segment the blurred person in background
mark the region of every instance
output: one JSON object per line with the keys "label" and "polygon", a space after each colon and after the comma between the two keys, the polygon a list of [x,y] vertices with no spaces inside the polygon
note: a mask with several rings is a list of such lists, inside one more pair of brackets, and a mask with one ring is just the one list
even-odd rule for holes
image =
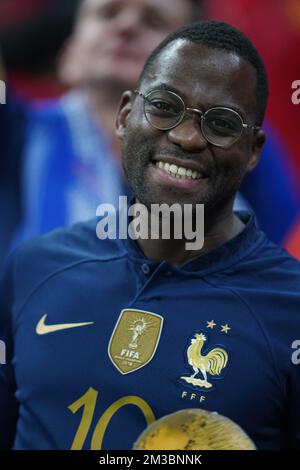
{"label": "blurred person in background", "polygon": [[63,82],[73,90],[60,99],[40,106],[35,119],[31,121],[26,149],[23,176],[24,219],[16,238],[19,241],[55,228],[93,217],[99,204],[103,202],[117,204],[119,195],[127,192],[119,160],[120,149],[114,135],[114,121],[118,102],[124,89],[133,88],[147,56],[168,33],[199,17],[199,0],[110,0],[83,0],[77,13],[73,33],[63,49],[60,62],[60,74]]}
{"label": "blurred person in background", "polygon": [[5,256],[11,243],[11,239],[20,221],[22,214],[22,192],[21,188],[22,164],[27,133],[32,114],[31,99],[56,96],[63,88],[57,77],[56,70],[57,55],[66,38],[70,35],[74,14],[79,0],[25,0],[0,0],[0,41],[1,49],[0,78],[5,83],[1,89],[5,88],[5,100],[0,99],[0,137],[1,141],[0,164],[0,263]]}

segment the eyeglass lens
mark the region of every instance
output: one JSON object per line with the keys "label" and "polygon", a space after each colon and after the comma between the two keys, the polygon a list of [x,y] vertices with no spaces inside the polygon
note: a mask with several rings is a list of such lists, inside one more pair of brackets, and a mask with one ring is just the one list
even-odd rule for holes
{"label": "eyeglass lens", "polygon": [[[243,130],[243,124],[240,115],[233,110],[217,107],[210,109],[202,115],[201,124],[202,133],[207,140],[215,145],[224,146],[230,146],[240,137]],[[162,130],[167,130],[173,128],[181,122],[185,113],[185,105],[181,98],[176,94],[166,90],[157,90],[149,93],[146,97],[144,107],[146,118],[152,126]]]}

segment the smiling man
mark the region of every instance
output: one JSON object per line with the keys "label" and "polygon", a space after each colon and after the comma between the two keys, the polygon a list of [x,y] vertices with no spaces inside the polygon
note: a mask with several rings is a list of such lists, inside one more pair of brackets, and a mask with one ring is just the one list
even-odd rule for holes
{"label": "smiling man", "polygon": [[234,197],[245,174],[257,164],[265,139],[261,126],[267,99],[267,79],[262,61],[250,41],[229,25],[218,22],[201,22],[172,33],[149,57],[136,88],[123,94],[117,118],[117,133],[122,143],[123,165],[136,199],[151,212],[153,204],[205,204],[205,242],[202,251],[186,252],[184,239],[109,239],[100,241],[96,236],[97,220],[54,232],[20,248],[9,261],[1,285],[0,336],[7,344],[7,366],[0,368],[0,445],[5,448],[26,449],[129,449],[146,425],[167,414],[185,408],[200,407],[217,412],[237,422],[252,438],[259,449],[300,448],[300,370],[292,361],[292,345],[300,325],[300,264],[271,242],[256,227],[252,216],[245,213],[234,214],[232,209]]}
{"label": "smiling man", "polygon": [[[237,235],[242,229],[244,224],[232,211],[234,197],[246,172],[254,168],[265,140],[265,133],[256,125],[262,122],[267,96],[267,81],[262,63],[252,50],[254,66],[237,53],[238,45],[231,46],[232,50],[208,47],[205,42],[199,43],[197,31],[191,37],[192,43],[180,37],[166,48],[162,43],[160,55],[155,51],[146,64],[139,83],[139,91],[124,93],[119,118],[118,136],[123,140],[123,165],[128,179],[139,201],[148,206],[164,202],[170,204],[206,204],[206,245],[202,252]],[[171,248],[169,240],[166,244],[165,258],[178,264],[185,261],[187,254],[181,241]],[[148,240],[144,249],[149,257],[156,259],[156,253],[149,252]],[[249,84],[245,93],[245,83]],[[186,114],[192,118],[186,120]],[[161,239],[158,244],[161,251]],[[125,123],[130,112],[130,119]]]}

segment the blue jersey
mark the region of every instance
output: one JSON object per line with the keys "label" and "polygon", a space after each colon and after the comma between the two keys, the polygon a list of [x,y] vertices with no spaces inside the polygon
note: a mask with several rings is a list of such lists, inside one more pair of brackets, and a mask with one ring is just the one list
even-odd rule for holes
{"label": "blue jersey", "polygon": [[0,366],[0,447],[19,449],[130,449],[141,432],[152,421],[177,410],[198,407],[217,412],[234,420],[247,432],[260,449],[300,448],[300,366],[294,346],[300,338],[300,265],[284,251],[272,243],[255,226],[253,218],[243,214],[246,226],[239,235],[211,252],[195,258],[178,268],[167,263],[147,259],[132,240],[99,240],[96,236],[96,220],[53,232],[18,249],[9,262],[1,285],[0,338],[6,342],[7,364]]}

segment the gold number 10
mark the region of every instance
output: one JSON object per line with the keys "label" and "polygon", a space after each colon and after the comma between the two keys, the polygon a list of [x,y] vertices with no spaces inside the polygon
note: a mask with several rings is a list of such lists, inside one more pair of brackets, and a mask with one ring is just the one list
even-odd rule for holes
{"label": "gold number 10", "polygon": [[[91,450],[101,450],[104,436],[109,423],[114,414],[122,407],[128,405],[134,405],[138,407],[144,415],[147,425],[148,425],[155,421],[155,417],[149,405],[144,400],[137,396],[125,396],[116,401],[109,406],[100,418],[93,432],[91,443]],[[74,414],[83,406],[83,411],[81,420],[71,447],[71,450],[81,450],[83,447],[92,422],[99,392],[90,387],[88,391],[67,408]]]}

